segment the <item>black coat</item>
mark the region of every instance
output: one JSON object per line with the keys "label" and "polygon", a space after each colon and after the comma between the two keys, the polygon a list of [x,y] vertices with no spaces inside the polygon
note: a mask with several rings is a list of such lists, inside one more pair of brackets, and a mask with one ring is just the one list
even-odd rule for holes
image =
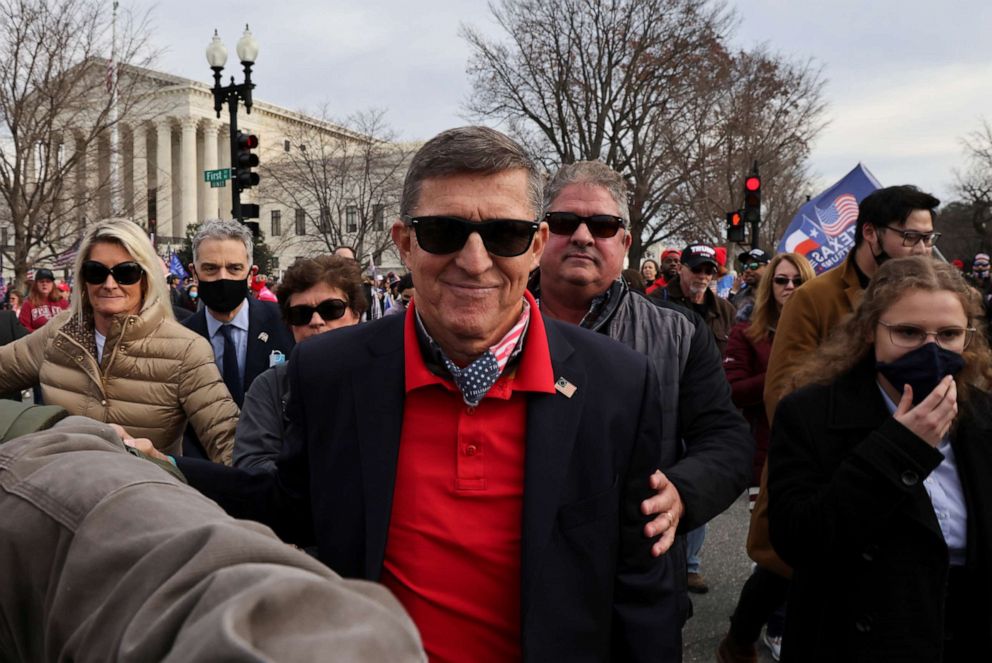
{"label": "black coat", "polygon": [[[679,661],[681,649],[678,579],[669,557],[651,558],[638,503],[652,494],[646,481],[654,468],[674,462],[678,449],[661,449],[657,380],[646,358],[611,340],[578,327],[545,320],[555,378],[563,377],[578,388],[571,398],[558,394],[528,394],[524,498],[521,553],[521,645],[525,661]],[[316,536],[319,559],[344,576],[379,580],[383,568],[404,412],[404,316],[389,316],[381,320],[320,335],[298,346],[289,364],[291,397],[289,416],[294,423],[274,473],[257,474],[185,458],[176,459],[191,483],[237,517],[262,520],[288,540],[304,544]]]}
{"label": "black coat", "polygon": [[[860,661],[939,662],[943,646],[944,602],[949,566],[948,552],[923,481],[941,462],[944,456],[900,424],[889,414],[877,386],[873,362],[864,362],[830,385],[805,388],[785,398],[777,408],[769,456],[769,507],[771,542],[782,558],[794,568],[781,661]],[[973,405],[962,405],[952,444],[968,512],[966,567],[980,597],[972,615],[986,641],[992,634],[992,406],[992,399],[981,393]],[[974,661],[992,661],[992,651],[976,652]]]}
{"label": "black coat", "polygon": [[[249,322],[243,390],[245,394],[256,376],[269,368],[270,354],[275,350],[282,352],[287,358],[295,344],[292,335],[282,320],[278,304],[260,301],[248,296]],[[209,340],[205,307],[180,322],[185,326]]]}
{"label": "black coat", "polygon": [[[0,311],[0,347],[25,336],[29,333],[19,322],[17,317],[13,311]],[[21,396],[20,392],[11,392],[13,393],[0,394],[0,398],[5,399],[20,400]]]}

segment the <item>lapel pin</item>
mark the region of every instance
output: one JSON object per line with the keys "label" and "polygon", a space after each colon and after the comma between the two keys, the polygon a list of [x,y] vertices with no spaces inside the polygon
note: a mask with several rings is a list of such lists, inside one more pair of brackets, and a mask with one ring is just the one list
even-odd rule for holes
{"label": "lapel pin", "polygon": [[267,343],[269,336],[267,332],[262,332],[258,335],[258,339],[264,343]]}
{"label": "lapel pin", "polygon": [[571,398],[578,388],[563,377],[557,380],[555,384],[555,389],[567,398]]}

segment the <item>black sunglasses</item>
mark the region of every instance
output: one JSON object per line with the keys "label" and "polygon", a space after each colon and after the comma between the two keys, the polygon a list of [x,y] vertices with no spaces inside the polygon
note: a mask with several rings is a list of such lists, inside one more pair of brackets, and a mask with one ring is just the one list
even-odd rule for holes
{"label": "black sunglasses", "polygon": [[99,285],[105,283],[108,275],[112,275],[118,285],[132,285],[139,282],[145,271],[137,262],[129,261],[120,263],[110,268],[99,262],[90,260],[83,263],[81,269],[81,275],[86,284]]}
{"label": "black sunglasses", "polygon": [[790,283],[790,282],[796,287],[800,286],[804,281],[801,277],[790,278],[785,276],[776,276],[773,278],[773,282],[778,285],[784,286]]}
{"label": "black sunglasses", "polygon": [[307,325],[311,322],[314,312],[317,312],[325,322],[341,318],[344,314],[348,307],[348,303],[340,299],[332,298],[320,302],[317,306],[301,305],[291,306],[287,308],[287,322],[293,326],[300,326]]}
{"label": "black sunglasses", "polygon": [[529,221],[506,219],[495,219],[476,222],[452,216],[434,216],[412,217],[404,215],[403,219],[414,228],[418,244],[429,253],[440,255],[450,254],[461,250],[472,233],[478,233],[486,249],[490,254],[501,257],[516,257],[527,251],[539,226],[538,221]]}
{"label": "black sunglasses", "polygon": [[610,238],[615,236],[620,228],[624,227],[625,223],[621,217],[609,215],[602,215],[582,216],[568,212],[553,212],[546,212],[545,219],[549,225],[550,232],[557,235],[572,235],[581,224],[585,224],[591,235],[597,238]]}

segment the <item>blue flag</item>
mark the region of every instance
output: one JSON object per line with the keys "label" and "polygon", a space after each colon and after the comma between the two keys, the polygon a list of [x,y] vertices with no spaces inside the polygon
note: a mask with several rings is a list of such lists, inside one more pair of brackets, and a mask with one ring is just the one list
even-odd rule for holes
{"label": "blue flag", "polygon": [[188,277],[188,274],[184,268],[176,252],[172,252],[169,262],[169,272],[174,275],[178,276],[179,278],[184,279]]}
{"label": "blue flag", "polygon": [[838,265],[843,261],[855,243],[855,229],[860,201],[881,186],[876,179],[860,162],[856,167],[835,184],[802,206],[791,222],[778,245],[778,252],[795,252],[805,255],[811,262],[817,275]]}

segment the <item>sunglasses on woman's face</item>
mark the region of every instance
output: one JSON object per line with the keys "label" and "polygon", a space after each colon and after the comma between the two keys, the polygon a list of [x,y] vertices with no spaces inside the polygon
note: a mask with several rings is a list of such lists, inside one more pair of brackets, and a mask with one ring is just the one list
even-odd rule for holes
{"label": "sunglasses on woman's face", "polygon": [[116,283],[120,285],[132,285],[139,282],[145,271],[137,262],[131,261],[123,262],[109,268],[99,262],[90,260],[83,263],[81,269],[81,276],[86,283],[94,285],[101,285],[106,282],[107,277],[112,275]]}
{"label": "sunglasses on woman's face", "polygon": [[287,310],[287,320],[290,325],[295,326],[302,326],[307,325],[311,322],[314,312],[318,313],[322,319],[326,322],[339,319],[343,316],[348,307],[348,303],[340,299],[333,298],[322,301],[315,306],[303,305],[290,306]]}
{"label": "sunglasses on woman's face", "polygon": [[429,216],[417,217],[403,216],[406,223],[414,228],[418,245],[426,252],[438,255],[447,255],[461,250],[472,233],[478,233],[487,251],[494,256],[503,257],[516,257],[527,251],[539,226],[536,221],[528,221],[508,219],[485,220],[477,222],[451,216]]}
{"label": "sunglasses on woman's face", "polygon": [[773,281],[776,285],[785,286],[791,282],[795,287],[799,287],[803,283],[803,279],[799,277],[790,278],[785,276],[774,276]]}

